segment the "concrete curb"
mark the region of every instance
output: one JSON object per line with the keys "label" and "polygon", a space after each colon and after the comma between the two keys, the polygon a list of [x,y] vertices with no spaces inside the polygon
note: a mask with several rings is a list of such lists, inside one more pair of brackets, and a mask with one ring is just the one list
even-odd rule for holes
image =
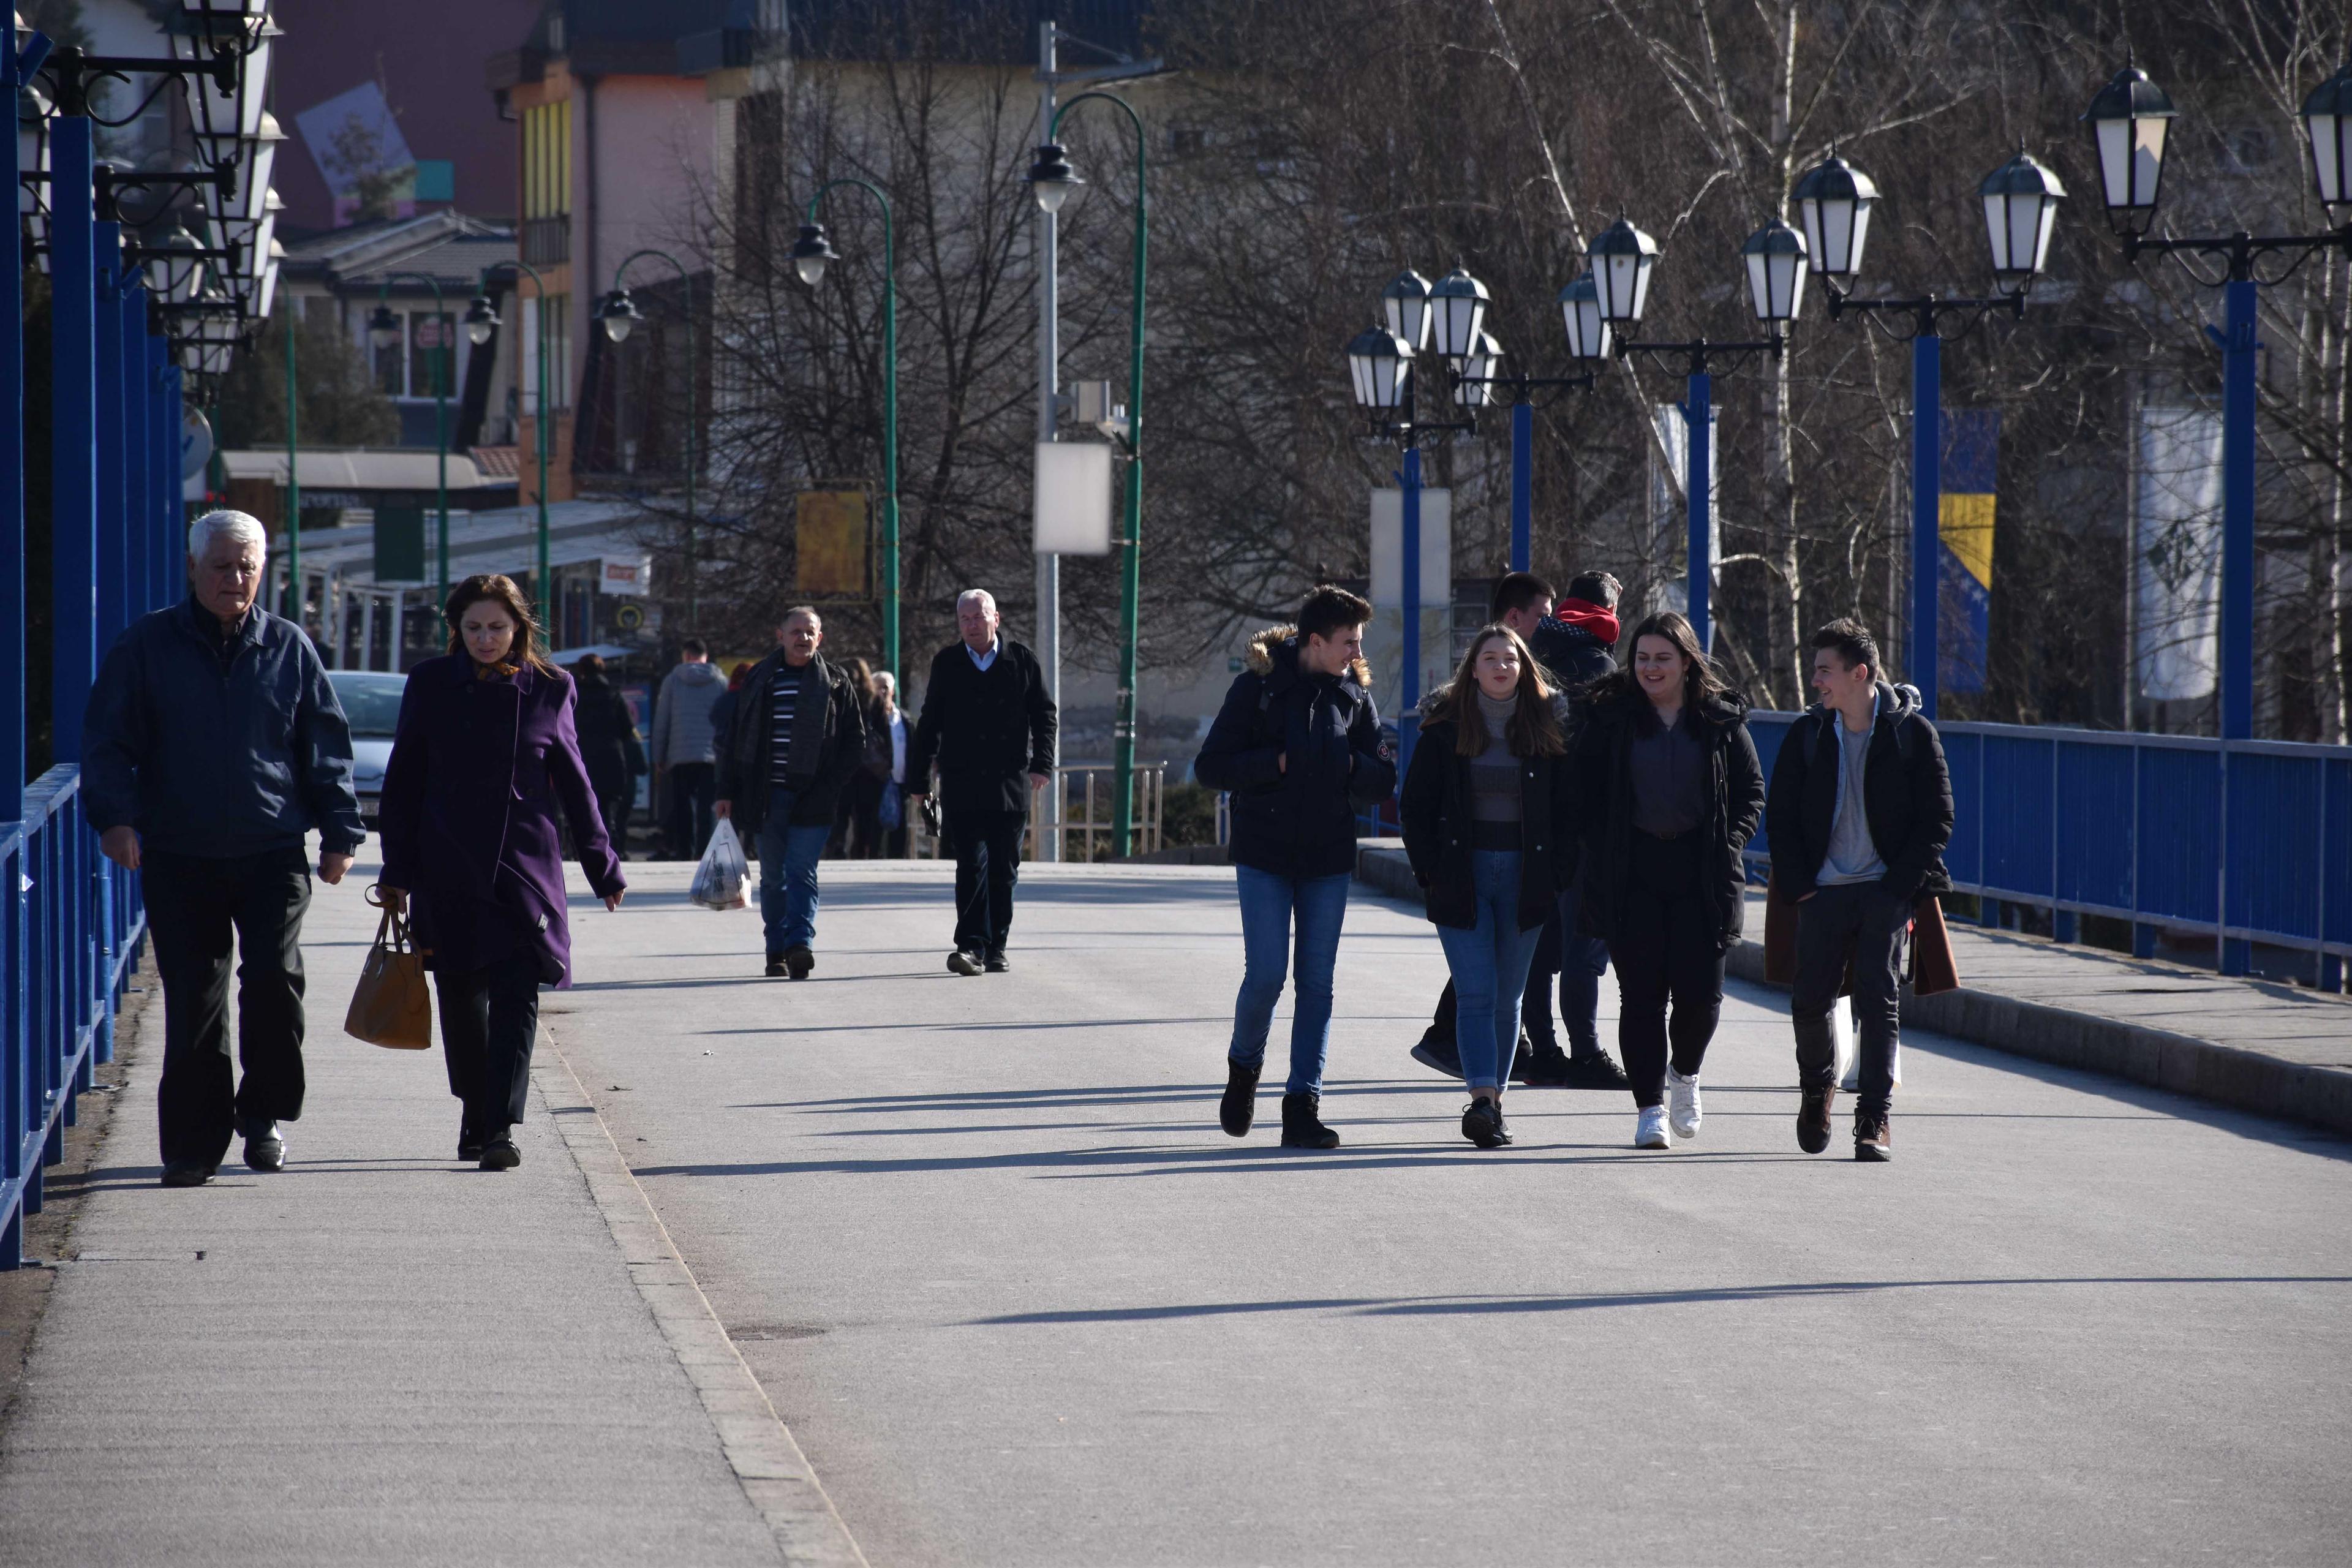
{"label": "concrete curb", "polygon": [[[2352,1134],[2352,1071],[2298,1063],[2177,1033],[1965,987],[1926,998],[1904,994],[1903,1024],[2057,1066],[2093,1071],[2243,1110]],[[1402,850],[1373,841],[1359,842],[1356,879],[1390,896],[1418,903],[1421,896]],[[1743,982],[1764,986],[1762,945],[1746,941],[1727,954],[1727,972]]]}
{"label": "concrete curb", "polygon": [[870,1568],[809,1463],[721,1323],[625,1160],[567,1059],[543,1025],[531,1076],[628,1268],[636,1289],[694,1387],[719,1436],[723,1451],[743,1490],[770,1528],[787,1564],[814,1568]]}

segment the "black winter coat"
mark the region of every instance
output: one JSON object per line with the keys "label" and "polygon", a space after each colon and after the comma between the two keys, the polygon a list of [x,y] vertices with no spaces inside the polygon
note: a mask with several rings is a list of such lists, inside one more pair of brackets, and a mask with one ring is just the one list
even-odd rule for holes
{"label": "black winter coat", "polygon": [[1539,623],[1528,642],[1530,650],[1551,675],[1553,686],[1571,691],[1610,675],[1616,667],[1611,645],[1583,626],[1549,618]]}
{"label": "black winter coat", "polygon": [[[1888,868],[1879,885],[1901,902],[1912,902],[1923,892],[1941,895],[1952,888],[1941,858],[1952,836],[1955,810],[1947,765],[1937,731],[1908,696],[1881,681],[1877,719],[1866,747],[1864,774],[1865,813],[1874,847]],[[1840,785],[1839,717],[1819,704],[1795,721],[1783,740],[1771,779],[1766,820],[1775,879],[1783,898],[1794,900],[1814,890],[1832,832]]]}
{"label": "black winter coat", "polygon": [[[1580,926],[1584,934],[1613,942],[1621,935],[1631,874],[1633,824],[1630,750],[1648,700],[1643,696],[1611,693],[1587,705],[1573,747],[1572,809],[1579,830]],[[1706,889],[1716,902],[1719,947],[1727,950],[1743,933],[1746,880],[1742,852],[1761,821],[1765,793],[1760,763],[1746,725],[1747,704],[1737,697],[1710,699],[1685,709],[1685,718],[1699,724],[1710,763],[1706,819],[1696,831],[1704,836]]]}
{"label": "black winter coat", "polygon": [[1337,679],[1301,672],[1295,628],[1283,626],[1253,638],[1244,672],[1235,678],[1193,764],[1200,784],[1230,795],[1232,862],[1288,878],[1350,874],[1354,868],[1358,815],[1389,797],[1396,783],[1395,764],[1385,752],[1367,668],[1360,658]]}
{"label": "black winter coat", "polygon": [[[1434,924],[1468,930],[1478,923],[1473,866],[1471,759],[1456,754],[1458,726],[1451,718],[1433,721],[1421,728],[1402,789],[1400,808],[1404,845],[1417,881],[1424,889],[1427,918]],[[1521,869],[1517,923],[1521,931],[1538,929],[1557,912],[1559,894],[1570,885],[1576,865],[1569,756],[1541,753],[1519,759]]]}
{"label": "black winter coat", "polygon": [[940,650],[933,659],[909,748],[906,790],[926,794],[935,762],[939,772],[942,808],[948,812],[1028,813],[1031,792],[1029,773],[1052,774],[1055,763],[1059,713],[1045,685],[1041,665],[1031,650],[1000,633],[997,655],[986,672],[979,669],[961,640]]}
{"label": "black winter coat", "polygon": [[[772,696],[776,680],[784,676],[801,679],[801,671],[787,665],[782,647],[761,659],[735,694],[732,714],[718,745],[715,796],[730,803],[730,817],[747,842],[761,830],[774,782]],[[835,819],[842,786],[862,760],[866,738],[861,708],[847,671],[819,656],[814,658],[819,689],[829,694],[823,715],[824,738],[815,770],[804,784],[796,784],[790,826],[830,826]],[[793,718],[796,736],[811,716],[797,710]]]}
{"label": "black winter coat", "polygon": [[609,793],[646,771],[642,746],[625,697],[605,677],[578,674],[574,679],[576,696],[575,725],[580,752],[589,777],[601,794]]}

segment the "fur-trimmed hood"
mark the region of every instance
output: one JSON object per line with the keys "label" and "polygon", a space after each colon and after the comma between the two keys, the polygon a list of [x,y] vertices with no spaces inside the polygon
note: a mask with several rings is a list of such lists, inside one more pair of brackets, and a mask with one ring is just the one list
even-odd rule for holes
{"label": "fur-trimmed hood", "polygon": [[[1245,655],[1245,667],[1249,672],[1263,678],[1272,674],[1279,662],[1295,669],[1298,652],[1297,627],[1292,624],[1267,628],[1251,638]],[[1351,661],[1347,673],[1368,693],[1372,688],[1372,678],[1368,663],[1360,656]]]}

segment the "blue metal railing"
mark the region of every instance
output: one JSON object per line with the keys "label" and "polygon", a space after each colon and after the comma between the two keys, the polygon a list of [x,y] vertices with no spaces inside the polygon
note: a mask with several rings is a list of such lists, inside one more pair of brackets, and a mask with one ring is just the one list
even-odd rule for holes
{"label": "blue metal railing", "polygon": [[0,1138],[0,1269],[14,1268],[20,1260],[24,1216],[41,1211],[45,1167],[63,1158],[63,1131],[77,1120],[77,1096],[91,1086],[93,1067],[113,1058],[115,1008],[134,965],[146,926],[137,880],[103,859],[84,817],[77,767],[51,769],[25,792],[25,821],[0,826],[0,886],[14,892],[0,899],[0,993],[6,1009],[0,1020],[0,1100],[5,1100],[5,1138]]}
{"label": "blue metal railing", "polygon": [[[1990,723],[1940,723],[1958,815],[1946,861],[1958,890],[1989,900],[2050,909],[2062,918],[2087,913],[2133,921],[2136,951],[2151,954],[2158,926],[2217,937],[2224,972],[2243,973],[2249,942],[2313,950],[2326,979],[2352,950],[2352,748]],[[1748,723],[1768,775],[1794,714],[1751,712]],[[1748,851],[1753,862],[1769,863],[1767,837],[1760,831]]]}

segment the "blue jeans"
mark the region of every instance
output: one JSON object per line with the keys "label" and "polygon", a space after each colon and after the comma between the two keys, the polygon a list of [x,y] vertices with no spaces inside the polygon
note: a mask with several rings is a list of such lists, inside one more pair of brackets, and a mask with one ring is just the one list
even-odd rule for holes
{"label": "blue jeans", "polygon": [[1518,921],[1521,856],[1517,850],[1473,850],[1472,866],[1478,921],[1474,928],[1437,927],[1457,994],[1456,1041],[1465,1083],[1472,1089],[1501,1087],[1507,1079],[1519,1033],[1522,994],[1541,927],[1521,931]]}
{"label": "blue jeans", "polygon": [[775,954],[794,947],[813,947],[819,897],[817,866],[830,833],[830,823],[794,826],[790,820],[796,795],[788,786],[772,786],[755,847],[760,859],[761,910],[767,952]]}
{"label": "blue jeans", "polygon": [[1333,975],[1350,879],[1349,873],[1295,879],[1245,866],[1235,868],[1245,954],[1244,975],[1238,994],[1229,1058],[1234,1063],[1255,1069],[1263,1065],[1274,1011],[1284,985],[1295,927],[1295,979],[1290,1069],[1285,1093],[1319,1094],[1333,1004]]}

